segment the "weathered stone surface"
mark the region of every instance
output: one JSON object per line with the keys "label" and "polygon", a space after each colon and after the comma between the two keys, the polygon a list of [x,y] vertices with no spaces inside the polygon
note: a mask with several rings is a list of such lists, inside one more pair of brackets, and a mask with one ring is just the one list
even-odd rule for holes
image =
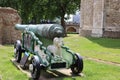
{"label": "weathered stone surface", "polygon": [[2,19],[0,19],[0,45],[2,42],[2,25],[3,27],[2,23]]}
{"label": "weathered stone surface", "polygon": [[81,0],[81,17],[80,21],[81,19],[80,26],[80,31],[79,29],[80,35],[85,36],[90,36],[91,35],[91,31],[93,26],[93,4],[94,0]]}
{"label": "weathered stone surface", "polygon": [[66,31],[68,32],[79,33],[79,24],[75,24],[71,23],[73,24],[66,24]]}
{"label": "weathered stone surface", "polygon": [[[115,34],[119,32],[120,33],[120,0],[106,0],[106,20],[105,21],[106,21],[106,24],[105,25],[106,27],[105,27],[105,31],[110,33],[109,34],[114,32],[115,37],[117,34]],[[104,35],[104,36],[107,36],[107,35]],[[115,32],[117,32],[115,33]],[[110,36],[110,35],[109,35]],[[119,36],[120,37],[120,36]]]}
{"label": "weathered stone surface", "polygon": [[81,21],[80,26],[80,30],[92,30],[93,24],[93,1],[95,0],[81,0],[81,20],[80,18]]}
{"label": "weathered stone surface", "polygon": [[0,44],[10,44],[14,43],[16,39],[20,39],[21,35],[22,34],[18,31],[14,29],[15,24],[20,23],[21,23],[21,19],[18,14],[17,11],[11,8],[7,7],[0,7]]}
{"label": "weathered stone surface", "polygon": [[106,0],[105,6],[106,12],[105,11],[106,17],[105,22],[104,26],[105,25],[104,29],[104,33],[103,36],[106,37],[119,38],[120,38],[120,0]]}
{"label": "weathered stone surface", "polygon": [[[120,31],[120,0],[106,0],[106,30],[108,30],[112,29],[110,30],[116,31]],[[110,29],[108,29],[108,28],[109,28]]]}
{"label": "weathered stone surface", "polygon": [[104,6],[104,0],[94,0],[94,2],[93,6],[94,4],[93,8],[94,12],[93,10],[93,27],[91,36],[96,37],[102,37],[103,33],[103,22],[104,12],[103,14]]}
{"label": "weathered stone surface", "polygon": [[[89,35],[91,36],[98,37],[109,37],[120,38],[120,34],[119,36],[120,32],[120,0],[81,0],[81,21],[80,25],[81,23],[80,30],[80,35],[86,36],[90,36]],[[87,32],[88,31],[90,32]]]}

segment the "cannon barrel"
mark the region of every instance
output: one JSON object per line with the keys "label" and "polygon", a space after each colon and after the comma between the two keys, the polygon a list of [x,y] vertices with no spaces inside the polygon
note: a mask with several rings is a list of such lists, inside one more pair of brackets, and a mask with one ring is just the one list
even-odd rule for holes
{"label": "cannon barrel", "polygon": [[56,37],[63,37],[64,35],[64,30],[62,26],[58,24],[43,24],[31,25],[33,24],[28,25],[16,24],[15,27],[15,29],[23,31],[31,31],[36,34],[42,37],[54,39],[52,38]]}

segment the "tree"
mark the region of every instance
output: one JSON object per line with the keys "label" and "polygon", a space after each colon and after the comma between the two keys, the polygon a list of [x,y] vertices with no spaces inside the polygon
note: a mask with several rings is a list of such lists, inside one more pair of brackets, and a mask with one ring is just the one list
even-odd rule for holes
{"label": "tree", "polygon": [[65,29],[66,29],[65,24],[65,14],[69,14],[67,15],[75,13],[77,9],[78,10],[80,7],[80,0],[0,0],[1,4],[0,2],[0,6],[7,6],[17,9],[22,19],[23,23],[27,23],[31,20],[34,19],[35,21],[35,23],[39,23],[40,21],[41,20],[46,19],[50,20],[54,20],[56,18],[60,18],[61,20],[61,24],[64,28]]}
{"label": "tree", "polygon": [[18,0],[0,0],[0,6],[5,7],[11,7],[15,9],[18,9]]}
{"label": "tree", "polygon": [[65,14],[69,14],[67,15],[75,13],[77,9],[78,10],[80,7],[80,0],[56,0],[52,1],[54,0],[49,0],[49,3],[48,4],[46,13],[49,13],[44,15],[48,16],[48,18],[52,18],[50,17],[54,18],[57,17],[61,19],[61,24],[64,28],[66,31],[65,22]]}
{"label": "tree", "polygon": [[18,12],[20,15],[22,19],[22,23],[26,23],[25,24],[29,23],[30,20],[34,18],[37,23],[38,21],[38,19],[42,18],[43,14],[42,15],[42,10],[44,6],[43,7],[39,7],[44,3],[40,3],[44,1],[45,0],[0,0],[0,6],[5,7],[10,7],[15,9],[19,11]]}

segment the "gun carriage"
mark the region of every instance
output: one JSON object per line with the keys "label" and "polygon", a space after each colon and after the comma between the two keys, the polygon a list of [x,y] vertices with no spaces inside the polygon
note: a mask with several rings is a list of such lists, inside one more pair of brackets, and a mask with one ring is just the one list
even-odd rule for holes
{"label": "gun carriage", "polygon": [[[22,31],[22,40],[17,40],[14,45],[14,54],[15,58],[18,63],[24,63],[23,66],[24,67],[26,67],[27,63],[29,65],[29,69],[31,72],[32,77],[33,79],[37,79],[41,76],[40,75],[41,70],[54,70],[63,68],[67,68],[67,69],[71,68],[72,72],[72,73],[77,74],[81,73],[83,69],[83,60],[81,56],[80,55],[73,52],[68,48],[64,46],[62,38],[64,35],[64,30],[62,26],[58,24],[46,24],[30,25],[26,25],[16,24],[15,27],[18,30]],[[24,56],[26,56],[25,59],[24,58],[23,60]]]}

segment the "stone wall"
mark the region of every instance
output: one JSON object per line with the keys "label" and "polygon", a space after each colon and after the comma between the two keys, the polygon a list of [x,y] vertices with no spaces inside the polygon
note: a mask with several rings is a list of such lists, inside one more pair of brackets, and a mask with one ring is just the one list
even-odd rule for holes
{"label": "stone wall", "polygon": [[95,0],[81,0],[81,15],[80,19],[81,17],[80,21],[81,19],[80,26],[80,35],[89,36],[90,33],[91,35],[91,31],[93,26],[93,1]]}
{"label": "stone wall", "polygon": [[103,13],[104,7],[104,0],[94,0],[93,7],[93,25],[92,32],[91,36],[96,37],[102,37],[103,33],[103,23],[104,11]]}
{"label": "stone wall", "polygon": [[85,36],[101,37],[113,37],[115,38],[120,37],[119,33],[120,35],[120,0],[81,0],[81,22],[80,31],[80,35]]}
{"label": "stone wall", "polygon": [[3,27],[2,23],[2,19],[0,19],[0,45],[2,42],[2,25]]}
{"label": "stone wall", "polygon": [[105,12],[106,17],[105,22],[104,31],[104,35],[103,36],[105,37],[109,37],[118,38],[116,37],[120,38],[120,0],[106,0],[105,7],[106,11]]}
{"label": "stone wall", "polygon": [[15,24],[20,23],[21,23],[21,19],[16,10],[12,9],[13,8],[4,7],[0,7],[0,44],[13,44],[16,40],[21,38],[21,33],[18,31],[14,29]]}
{"label": "stone wall", "polygon": [[70,32],[70,33],[74,32],[72,33],[79,33],[79,24],[71,23],[70,24],[66,24],[66,32]]}

